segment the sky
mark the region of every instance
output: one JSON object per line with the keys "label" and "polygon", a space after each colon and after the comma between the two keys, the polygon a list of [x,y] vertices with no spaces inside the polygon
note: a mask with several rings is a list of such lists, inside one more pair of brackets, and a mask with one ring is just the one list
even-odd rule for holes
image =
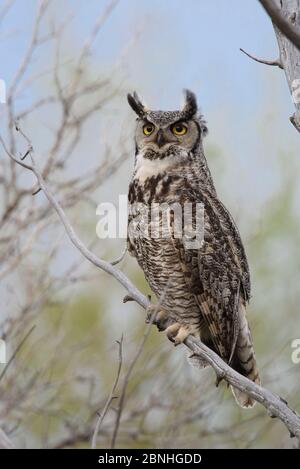
{"label": "sky", "polygon": [[[184,87],[191,87],[200,95],[202,106],[218,108],[222,104],[222,98],[226,97],[227,101],[237,100],[248,113],[254,108],[253,92],[260,94],[259,85],[263,66],[255,64],[239,51],[240,46],[262,57],[275,57],[277,52],[274,35],[270,22],[258,2],[251,0],[188,0],[184,2],[177,0],[150,1],[140,0],[120,0],[106,23],[94,45],[93,53],[98,61],[105,67],[111,65],[134,39],[135,35],[139,34],[137,42],[126,57],[126,66],[130,76],[136,85],[153,105],[167,107],[178,106],[179,91]],[[9,48],[2,47],[0,52],[1,76],[9,82],[19,61],[29,36],[38,0],[16,0],[0,33],[3,43],[9,44]],[[77,36],[72,38],[74,48],[79,47],[88,34],[95,19],[108,2],[91,0],[67,0],[61,1],[53,0],[53,16],[71,18],[68,22]]]}
{"label": "sky", "polygon": [[[109,128],[114,124],[118,130],[128,126],[128,118],[133,122],[126,100],[126,92],[136,89],[151,108],[177,109],[182,101],[182,88],[189,88],[196,92],[200,106],[208,123],[210,133],[207,139],[207,146],[214,147],[217,154],[222,155],[218,163],[224,170],[224,177],[217,183],[237,212],[240,204],[248,203],[247,210],[251,211],[250,200],[267,198],[275,191],[281,176],[281,167],[271,166],[274,152],[294,152],[294,164],[299,165],[295,150],[298,144],[298,136],[289,121],[293,106],[283,72],[276,68],[257,64],[239,50],[240,46],[254,55],[270,59],[278,57],[278,50],[275,35],[270,21],[258,1],[252,0],[164,0],[120,0],[107,20],[93,44],[90,60],[97,71],[114,75],[122,81],[125,97],[116,104],[111,104],[111,120],[106,119]],[[6,80],[8,87],[30,39],[35,12],[38,4],[38,0],[15,0],[0,30],[0,77]],[[53,0],[49,15],[56,21],[66,21],[64,39],[64,46],[74,54],[81,49],[97,18],[108,4],[108,0]],[[37,53],[33,60],[38,70],[46,70],[51,55]],[[21,107],[33,101],[36,88],[31,88],[21,95],[17,105]],[[116,64],[120,65],[117,72]]]}

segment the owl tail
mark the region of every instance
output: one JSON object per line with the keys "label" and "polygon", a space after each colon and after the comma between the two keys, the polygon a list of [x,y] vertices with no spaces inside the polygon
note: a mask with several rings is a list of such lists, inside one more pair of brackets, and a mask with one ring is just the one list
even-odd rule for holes
{"label": "owl tail", "polygon": [[[259,385],[260,381],[259,373],[256,361],[250,329],[246,316],[246,310],[244,305],[240,301],[239,308],[239,333],[238,333],[236,345],[231,365],[236,371]],[[252,408],[256,402],[245,393],[231,386],[232,392],[238,404],[244,408]]]}

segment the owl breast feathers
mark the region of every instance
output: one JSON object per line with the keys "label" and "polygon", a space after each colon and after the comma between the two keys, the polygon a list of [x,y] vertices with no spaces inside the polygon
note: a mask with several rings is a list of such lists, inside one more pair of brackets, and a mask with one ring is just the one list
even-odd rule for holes
{"label": "owl breast feathers", "polygon": [[[128,95],[128,102],[137,115],[135,138],[136,149],[134,170],[129,190],[128,250],[137,260],[152,290],[159,300],[160,307],[155,322],[160,330],[165,330],[168,336],[175,344],[183,342],[189,333],[197,336],[236,370],[256,383],[260,382],[250,330],[246,315],[246,306],[250,298],[250,277],[246,254],[238,230],[230,214],[218,198],[204,153],[202,141],[207,132],[206,123],[198,111],[195,95],[191,91],[186,91],[184,107],[179,111],[151,111],[142,102],[136,94]],[[197,212],[199,206],[203,209],[201,232],[202,236],[201,242],[196,245],[187,243],[184,232],[181,236],[177,234],[174,206],[182,208],[191,207],[190,230],[198,235]],[[238,403],[244,407],[252,407],[255,401],[236,389],[232,389]],[[171,208],[166,218],[160,211],[155,224],[153,220],[154,207]],[[179,214],[181,225],[185,222],[184,209]],[[167,237],[164,232],[167,223]]]}

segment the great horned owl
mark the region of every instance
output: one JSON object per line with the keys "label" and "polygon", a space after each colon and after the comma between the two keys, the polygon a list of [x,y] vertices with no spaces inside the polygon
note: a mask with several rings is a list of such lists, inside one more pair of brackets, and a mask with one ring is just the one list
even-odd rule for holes
{"label": "great horned owl", "polygon": [[[187,249],[182,238],[175,237],[172,225],[172,217],[169,217],[170,237],[144,236],[135,210],[131,210],[129,217],[128,236],[128,248],[130,253],[135,256],[152,290],[160,300],[159,312],[155,320],[159,330],[166,330],[168,338],[176,344],[183,342],[189,333],[198,337],[236,370],[256,383],[260,382],[250,330],[246,316],[246,306],[250,298],[250,279],[247,259],[238,230],[229,212],[218,198],[203,150],[203,138],[207,132],[206,122],[198,112],[195,94],[187,90],[185,94],[185,103],[181,111],[153,111],[148,109],[136,94],[128,95],[128,102],[137,115],[135,138],[136,150],[133,176],[129,188],[129,208],[138,203],[149,207],[153,204],[169,204],[202,203],[204,207],[204,240],[198,248]],[[253,407],[254,401],[245,394],[236,389],[232,389],[237,402],[244,407]],[[135,220],[135,230],[132,230],[132,224]],[[147,222],[151,223],[147,213]]]}

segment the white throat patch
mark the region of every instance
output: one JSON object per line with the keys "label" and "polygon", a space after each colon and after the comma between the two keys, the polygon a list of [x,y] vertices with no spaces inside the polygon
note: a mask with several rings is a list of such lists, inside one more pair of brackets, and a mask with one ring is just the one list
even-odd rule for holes
{"label": "white throat patch", "polygon": [[134,175],[134,179],[138,179],[142,183],[148,178],[166,172],[184,161],[184,157],[188,156],[188,152],[184,151],[183,150],[182,154],[177,154],[175,155],[171,154],[161,159],[153,159],[153,160],[144,157],[143,153],[137,154],[136,161],[135,171]]}

